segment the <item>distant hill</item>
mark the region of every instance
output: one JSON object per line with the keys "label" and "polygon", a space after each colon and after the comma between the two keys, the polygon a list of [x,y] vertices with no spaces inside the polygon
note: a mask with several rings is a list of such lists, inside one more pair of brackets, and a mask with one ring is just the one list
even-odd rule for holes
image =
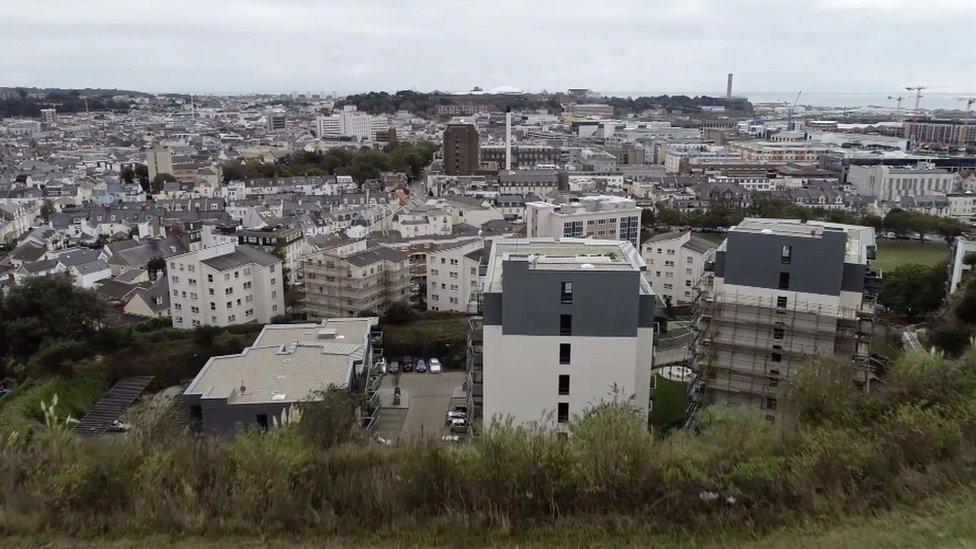
{"label": "distant hill", "polygon": [[0,87],[0,116],[27,117],[35,117],[40,115],[40,109],[54,107],[61,113],[85,112],[87,98],[87,110],[92,111],[107,111],[126,112],[130,107],[131,100],[127,99],[114,99],[119,96],[127,96],[128,98],[151,97],[149,93],[127,90],[93,88],[73,89],[22,87]]}

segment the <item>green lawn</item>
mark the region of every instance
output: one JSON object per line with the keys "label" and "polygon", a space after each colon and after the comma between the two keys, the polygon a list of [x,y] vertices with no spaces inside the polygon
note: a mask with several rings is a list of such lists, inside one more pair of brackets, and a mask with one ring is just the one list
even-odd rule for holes
{"label": "green lawn", "polygon": [[949,259],[949,250],[948,245],[941,241],[929,241],[923,242],[903,240],[878,240],[877,256],[873,263],[875,270],[879,270],[882,274],[898,266],[909,263],[919,263],[925,265],[933,265]]}

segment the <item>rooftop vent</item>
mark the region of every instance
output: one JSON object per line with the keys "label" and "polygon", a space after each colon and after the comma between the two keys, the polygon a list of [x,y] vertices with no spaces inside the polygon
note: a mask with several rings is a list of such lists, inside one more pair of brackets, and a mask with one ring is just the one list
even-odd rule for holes
{"label": "rooftop vent", "polygon": [[333,328],[321,328],[318,332],[318,340],[336,339],[336,330]]}

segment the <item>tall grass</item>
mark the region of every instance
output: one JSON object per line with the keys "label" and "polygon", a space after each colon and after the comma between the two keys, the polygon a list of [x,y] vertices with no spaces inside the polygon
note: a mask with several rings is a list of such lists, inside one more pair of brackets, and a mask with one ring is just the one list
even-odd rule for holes
{"label": "tall grass", "polygon": [[[893,365],[887,389],[865,395],[854,390],[848,369],[835,362],[813,363],[794,379],[784,399],[792,419],[772,425],[747,409],[708,408],[701,412],[698,432],[681,432],[656,440],[629,407],[614,403],[603,405],[570,423],[570,437],[558,437],[532,426],[498,423],[472,443],[452,446],[421,438],[393,448],[374,444],[324,420],[323,410],[305,409],[301,424],[231,437],[195,439],[164,416],[119,439],[78,440],[52,430],[0,440],[0,534],[131,535],[158,534],[291,536],[309,534],[364,536],[423,528],[433,540],[450,541],[453,530],[478,531],[489,540],[530,525],[555,524],[575,516],[614,518],[686,525],[687,529],[714,519],[752,524],[762,528],[821,513],[876,509],[973,481],[967,461],[973,454],[976,423],[976,355],[970,353],[955,361],[927,354],[910,354]],[[324,437],[303,424],[307,420],[329,428]],[[344,406],[341,399],[327,399],[328,406]]]}

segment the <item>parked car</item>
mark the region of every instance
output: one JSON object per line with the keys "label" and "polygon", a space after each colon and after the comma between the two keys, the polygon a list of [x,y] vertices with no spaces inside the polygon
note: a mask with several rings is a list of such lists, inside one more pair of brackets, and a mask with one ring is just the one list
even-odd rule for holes
{"label": "parked car", "polygon": [[401,363],[403,373],[404,372],[409,372],[413,371],[414,367],[414,362],[412,357],[408,356],[404,356]]}
{"label": "parked car", "polygon": [[400,366],[398,362],[397,361],[393,361],[388,363],[386,369],[387,373],[394,374],[399,372],[400,370]]}
{"label": "parked car", "polygon": [[442,367],[439,359],[435,358],[431,358],[429,362],[429,369],[431,374],[438,374],[442,372]]}
{"label": "parked car", "polygon": [[426,362],[422,359],[418,359],[415,366],[415,371],[419,373],[426,373],[427,371],[427,366]]}

